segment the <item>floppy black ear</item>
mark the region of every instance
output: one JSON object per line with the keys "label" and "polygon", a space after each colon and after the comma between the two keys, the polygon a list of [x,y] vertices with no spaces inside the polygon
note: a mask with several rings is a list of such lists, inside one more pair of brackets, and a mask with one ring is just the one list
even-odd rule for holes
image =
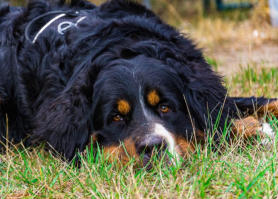
{"label": "floppy black ear", "polygon": [[[182,91],[191,115],[195,123],[200,130],[213,130],[216,126],[218,130],[223,129],[225,122],[229,116],[230,108],[231,107],[230,102],[227,97],[227,89],[223,86],[221,77],[216,74],[205,60],[200,50],[195,47],[189,39],[177,35],[172,39],[175,44],[167,47],[161,48],[163,51],[158,54],[162,55],[164,54],[167,58],[161,58],[166,60],[167,64],[175,69],[182,81]],[[216,134],[214,139],[218,139],[218,135]]]}
{"label": "floppy black ear", "polygon": [[88,141],[92,128],[90,116],[91,112],[91,107],[92,85],[91,87],[86,83],[84,79],[81,78],[76,80],[70,85],[57,95],[57,97],[50,99],[44,99],[44,101],[39,108],[35,118],[35,128],[32,135],[33,142],[45,141],[58,152],[65,156],[65,158],[69,160],[73,158],[76,152],[83,151]]}
{"label": "floppy black ear", "polygon": [[201,130],[211,130],[216,127],[218,130],[223,128],[226,120],[229,114],[229,102],[226,98],[227,92],[222,83],[221,78],[214,73],[210,68],[208,64],[201,58],[197,60],[181,65],[179,71],[179,75],[181,78],[183,83],[182,88],[184,97],[195,122]]}

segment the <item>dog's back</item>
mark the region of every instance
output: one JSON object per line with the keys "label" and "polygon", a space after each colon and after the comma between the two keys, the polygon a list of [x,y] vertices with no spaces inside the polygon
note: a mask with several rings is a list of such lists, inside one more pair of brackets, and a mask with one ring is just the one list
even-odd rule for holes
{"label": "dog's back", "polygon": [[[36,68],[28,68],[28,66],[22,69],[22,64],[18,63],[21,61],[26,62],[20,55],[24,48],[29,45],[32,46],[29,36],[34,36],[35,31],[39,31],[43,24],[39,22],[35,21],[31,24],[30,22],[40,16],[49,12],[68,10],[72,8],[79,9],[92,9],[96,7],[92,4],[84,1],[75,1],[70,5],[63,5],[62,1],[53,5],[48,1],[39,1],[32,1],[26,8],[22,7],[15,7],[5,4],[0,7],[0,143],[0,149],[2,144],[7,142],[7,138],[15,143],[21,142],[19,141],[26,139],[28,133],[32,127],[30,122],[32,115],[30,108],[29,100],[25,88],[26,85],[22,84],[24,77],[23,71],[33,70],[32,73],[34,75]],[[40,81],[38,75],[37,77],[33,76],[33,79],[29,77],[29,80],[32,81],[31,85],[34,89],[32,90],[39,92],[41,88],[38,82]],[[32,32],[26,32],[28,25],[36,28],[30,31]]]}

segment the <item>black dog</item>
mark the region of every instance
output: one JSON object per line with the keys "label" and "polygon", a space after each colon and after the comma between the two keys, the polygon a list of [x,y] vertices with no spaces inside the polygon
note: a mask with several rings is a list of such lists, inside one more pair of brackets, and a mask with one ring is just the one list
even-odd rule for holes
{"label": "black dog", "polygon": [[[122,0],[116,0],[105,3],[98,7],[85,1],[77,0],[68,5],[61,2],[54,5],[44,1],[33,1],[25,8],[3,6],[0,10],[0,126],[1,143],[5,144],[7,139],[15,143],[22,141],[29,145],[46,142],[68,159],[72,159],[77,152],[82,150],[91,142],[96,142],[103,147],[105,152],[114,154],[125,161],[125,152],[132,156],[137,156],[144,153],[147,161],[150,157],[154,147],[168,148],[171,153],[184,156],[194,150],[193,139],[202,140],[211,132],[216,144],[222,135],[221,131],[226,123],[238,118],[240,112],[246,116],[256,109],[260,112],[265,111],[269,102],[273,112],[277,110],[275,101],[263,98],[232,98],[227,96],[227,90],[223,87],[221,79],[210,67],[194,44],[170,26],[164,23],[150,11],[141,5]],[[241,132],[241,125],[240,121],[235,130]],[[256,128],[262,128],[256,121]]]}

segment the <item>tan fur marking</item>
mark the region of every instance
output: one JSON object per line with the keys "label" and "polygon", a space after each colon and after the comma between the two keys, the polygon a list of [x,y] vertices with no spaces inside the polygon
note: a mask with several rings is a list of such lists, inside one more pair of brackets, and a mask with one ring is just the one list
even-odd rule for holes
{"label": "tan fur marking", "polygon": [[156,90],[151,90],[153,91],[150,91],[147,97],[147,100],[150,105],[155,106],[159,103],[160,99],[160,98]]}
{"label": "tan fur marking", "polygon": [[195,143],[199,143],[204,144],[207,138],[207,136],[204,132],[200,130],[196,130],[195,133],[196,140],[193,140],[197,142]]}
{"label": "tan fur marking", "polygon": [[249,138],[258,135],[258,132],[261,126],[260,122],[255,117],[251,116],[249,116],[249,117],[237,120],[234,121],[232,130],[234,134],[234,136],[243,136],[243,138]]}
{"label": "tan fur marking", "polygon": [[117,161],[119,161],[119,154],[121,150],[120,146],[116,146],[112,145],[114,146],[107,146],[103,148],[103,152],[105,156],[106,157],[107,157],[110,162]]}
{"label": "tan fur marking", "polygon": [[96,133],[93,133],[91,136],[91,141],[94,143],[98,142],[97,141],[97,137]]}
{"label": "tan fur marking", "polygon": [[194,145],[185,139],[179,136],[175,138],[176,144],[176,150],[179,155],[183,157],[188,157],[192,154],[194,153],[195,149]]}
{"label": "tan fur marking", "polygon": [[127,115],[130,111],[131,108],[129,103],[127,102],[129,101],[123,100],[119,100],[117,104],[118,104],[117,108],[120,113],[124,115]]}
{"label": "tan fur marking", "polygon": [[123,164],[127,164],[130,160],[131,158],[135,158],[138,162],[139,156],[136,151],[135,144],[132,140],[132,139],[127,138],[129,139],[124,140],[124,142],[123,143],[119,145],[115,145],[106,147],[104,147],[104,154],[108,156],[109,161],[116,161]]}
{"label": "tan fur marking", "polygon": [[133,140],[131,139],[128,139],[124,140],[124,148],[123,146],[120,154],[120,157],[121,161],[125,164],[129,162],[131,158],[135,158],[138,162],[139,158],[139,155],[137,154],[135,144]]}
{"label": "tan fur marking", "polygon": [[278,117],[278,100],[273,102],[272,102],[258,109],[258,114],[261,115],[263,114],[264,115],[268,114],[273,115],[276,117]]}
{"label": "tan fur marking", "polygon": [[96,147],[97,141],[97,134],[98,133],[94,132],[90,135],[90,138],[88,142],[88,148],[91,149],[91,147]]}

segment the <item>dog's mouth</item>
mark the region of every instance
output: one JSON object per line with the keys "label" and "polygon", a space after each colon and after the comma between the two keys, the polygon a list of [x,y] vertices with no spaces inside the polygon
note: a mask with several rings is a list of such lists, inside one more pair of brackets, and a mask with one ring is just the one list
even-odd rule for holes
{"label": "dog's mouth", "polygon": [[143,156],[143,160],[142,161],[143,167],[144,167],[148,170],[150,170],[152,167],[153,166],[151,162],[151,157],[149,155],[145,154]]}
{"label": "dog's mouth", "polygon": [[193,145],[184,139],[179,137],[175,138],[175,145],[174,150],[169,148],[169,144],[161,137],[157,136],[153,137],[146,142],[141,140],[140,143],[136,142],[130,138],[126,139],[119,144],[106,146],[102,146],[97,140],[97,136],[93,135],[91,140],[94,142],[93,146],[100,146],[103,150],[105,156],[108,157],[108,161],[114,162],[115,161],[123,165],[125,165],[129,163],[131,159],[135,160],[135,165],[145,168],[149,170],[153,168],[154,164],[158,164],[162,162],[167,165],[174,165],[180,158],[184,158],[193,153],[194,150]]}
{"label": "dog's mouth", "polygon": [[141,165],[148,170],[150,170],[154,165],[154,164],[162,161],[170,165],[175,160],[172,160],[168,150],[167,145],[166,143],[162,143],[164,144],[160,146],[155,146],[151,147],[147,146],[144,150],[145,151],[141,152],[138,153],[140,157],[139,161],[143,164]]}
{"label": "dog's mouth", "polygon": [[164,150],[166,151],[156,152],[152,155],[146,154],[142,154],[140,160],[142,164],[142,167],[148,170],[151,170],[154,166],[155,168],[156,164],[161,165],[166,165],[168,166],[175,165],[180,158],[180,155],[175,155],[175,156],[172,154],[167,150]]}

